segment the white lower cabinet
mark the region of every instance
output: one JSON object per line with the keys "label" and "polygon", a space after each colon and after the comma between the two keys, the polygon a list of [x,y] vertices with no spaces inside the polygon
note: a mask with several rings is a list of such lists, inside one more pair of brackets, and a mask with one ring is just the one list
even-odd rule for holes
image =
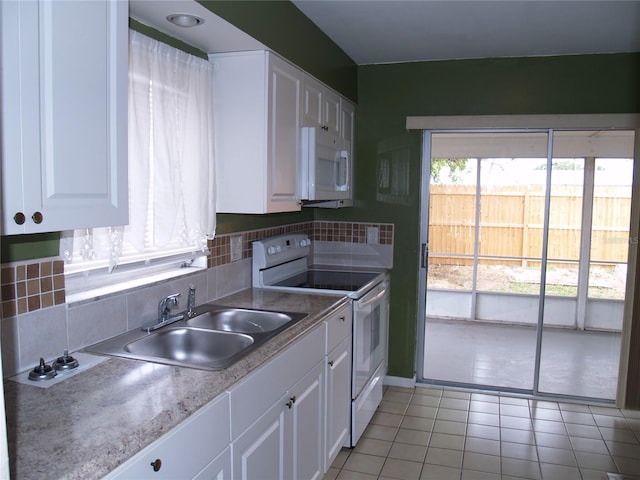
{"label": "white lower cabinet", "polygon": [[324,470],[327,471],[346,441],[350,434],[351,388],[352,338],[350,334],[340,345],[327,355],[326,372],[326,384],[325,433],[325,449]]}
{"label": "white lower cabinet", "polygon": [[232,445],[233,468],[234,478],[246,480],[253,479],[294,480],[321,479],[323,475],[323,424],[324,392],[323,387],[324,365],[320,361],[310,372],[284,395],[257,421],[244,432]]}
{"label": "white lower cabinet", "polygon": [[[186,420],[109,474],[104,478],[122,480],[126,479],[139,480],[144,479],[173,480],[199,478],[219,479],[219,473],[224,471],[222,464],[217,463],[212,467],[210,476],[199,476],[204,474],[203,469],[216,462],[228,447],[230,440],[229,409],[229,395],[224,393],[205,406]],[[229,474],[220,478],[230,478]],[[227,465],[226,471],[231,472]],[[213,473],[217,468],[218,472]]]}
{"label": "white lower cabinet", "polygon": [[325,370],[325,409],[324,416],[325,422],[324,469],[325,473],[332,463],[350,435],[352,351],[352,309],[350,304],[336,312],[325,320],[327,326]]}
{"label": "white lower cabinet", "polygon": [[233,443],[232,448],[233,470],[235,479],[250,479],[267,478],[276,480],[284,478],[284,451],[285,411],[282,407],[287,397],[283,396],[279,401]]}
{"label": "white lower cabinet", "polygon": [[291,452],[291,461],[288,475],[285,464],[285,479],[300,480],[322,479],[324,469],[324,409],[325,405],[324,396],[324,362],[321,361],[299,382],[289,391],[287,406],[292,402],[291,411],[287,413],[285,427],[285,452]]}
{"label": "white lower cabinet", "polygon": [[324,463],[324,358],[326,327],[323,323],[304,336],[270,361],[255,371],[230,390],[231,412],[233,478],[246,480],[259,479],[290,480],[322,479]]}

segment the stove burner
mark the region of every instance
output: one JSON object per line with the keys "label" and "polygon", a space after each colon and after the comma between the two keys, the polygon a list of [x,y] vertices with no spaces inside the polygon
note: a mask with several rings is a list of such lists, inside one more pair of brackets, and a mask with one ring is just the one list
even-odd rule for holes
{"label": "stove burner", "polygon": [[51,365],[46,365],[44,359],[40,357],[40,362],[38,366],[34,367],[34,368],[29,374],[29,380],[36,381],[40,381],[47,380],[51,379],[57,375],[57,373]]}
{"label": "stove burner", "polygon": [[68,354],[68,350],[65,348],[63,356],[57,358],[52,364],[53,368],[57,371],[68,371],[77,368],[79,365],[78,361],[73,357]]}
{"label": "stove burner", "polygon": [[277,283],[276,286],[304,288],[326,290],[337,290],[353,292],[358,290],[378,275],[378,273],[362,272],[336,271],[324,270],[309,270],[298,275],[289,278]]}

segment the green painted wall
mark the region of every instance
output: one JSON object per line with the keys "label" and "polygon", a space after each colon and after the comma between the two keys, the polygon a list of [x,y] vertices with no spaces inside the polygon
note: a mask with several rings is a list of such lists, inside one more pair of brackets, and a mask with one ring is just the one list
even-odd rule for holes
{"label": "green painted wall", "polygon": [[220,234],[226,234],[241,231],[266,228],[277,226],[305,222],[309,222],[314,220],[313,213],[310,209],[304,209],[298,212],[262,215],[252,214],[217,214],[217,227],[216,232]]}
{"label": "green painted wall", "polygon": [[[338,211],[318,211],[315,219],[390,222],[395,223],[394,268],[392,274],[389,375],[413,377],[416,340],[419,245],[421,148],[420,132],[406,132],[405,121],[407,115],[541,114],[553,113],[640,113],[640,54],[630,54],[447,61],[360,66],[358,70],[358,106],[356,118],[355,173],[355,207]],[[378,149],[390,146],[409,148],[411,168],[408,204],[383,203],[376,199]]]}
{"label": "green painted wall", "polygon": [[357,66],[337,45],[288,0],[252,1],[238,1],[198,0],[203,6],[236,26],[353,101],[357,102]]}
{"label": "green painted wall", "polygon": [[51,232],[53,233],[3,236],[0,242],[1,249],[0,260],[2,262],[26,260],[38,258],[44,258],[58,256],[59,252],[59,240],[60,236],[59,232]]}

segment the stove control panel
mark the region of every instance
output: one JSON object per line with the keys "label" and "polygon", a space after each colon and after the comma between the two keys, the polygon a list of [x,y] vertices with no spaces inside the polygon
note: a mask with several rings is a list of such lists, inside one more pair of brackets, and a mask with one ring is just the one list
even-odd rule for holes
{"label": "stove control panel", "polygon": [[306,234],[299,234],[287,234],[266,238],[253,243],[253,259],[254,267],[261,269],[268,268],[302,258],[308,257],[311,253],[311,246],[312,242]]}

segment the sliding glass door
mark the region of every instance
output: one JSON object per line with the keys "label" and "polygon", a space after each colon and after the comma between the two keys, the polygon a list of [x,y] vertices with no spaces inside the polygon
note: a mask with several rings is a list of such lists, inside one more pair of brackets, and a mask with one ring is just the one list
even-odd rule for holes
{"label": "sliding glass door", "polygon": [[425,248],[426,292],[423,349],[418,370],[422,380],[485,388],[606,399],[615,399],[628,243],[634,132],[564,132],[544,131],[425,132],[425,146],[429,151],[429,180],[426,193],[428,256]]}
{"label": "sliding glass door", "polygon": [[549,249],[546,261],[545,291],[540,360],[537,390],[541,393],[612,400],[616,398],[626,280],[633,169],[633,136],[632,132],[600,131],[564,131],[554,133],[549,224]]}

